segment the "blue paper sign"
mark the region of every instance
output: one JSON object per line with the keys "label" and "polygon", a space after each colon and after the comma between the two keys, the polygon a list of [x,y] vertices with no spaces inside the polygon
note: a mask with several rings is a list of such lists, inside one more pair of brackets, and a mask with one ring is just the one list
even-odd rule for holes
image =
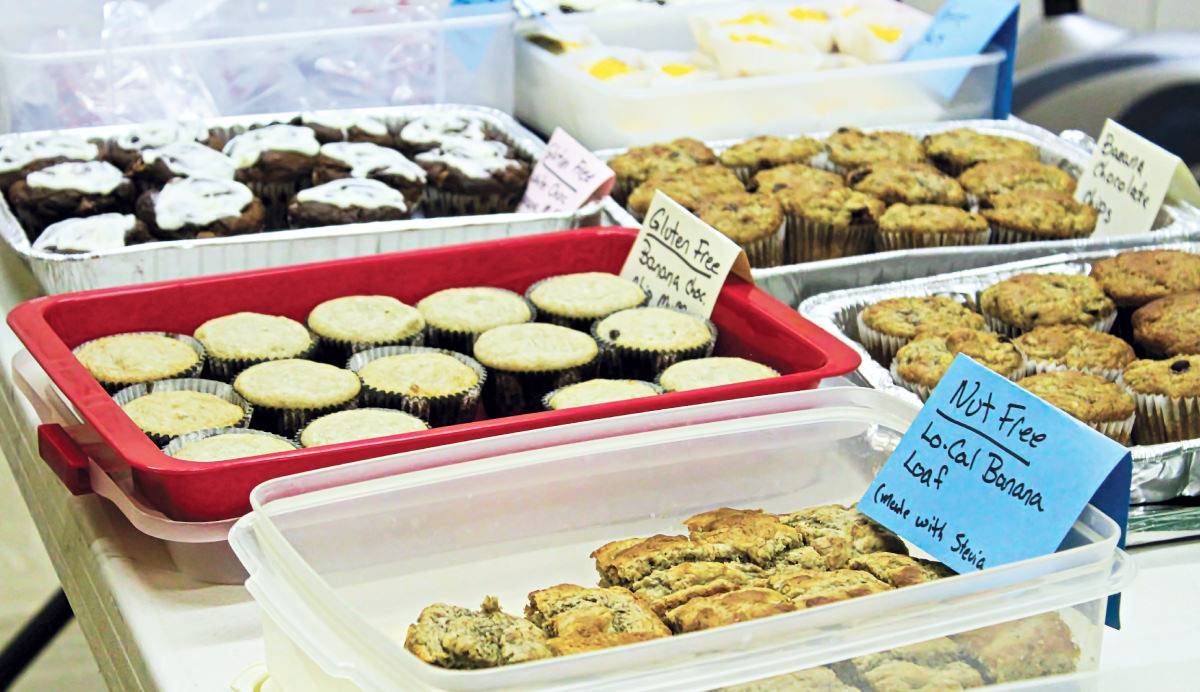
{"label": "blue paper sign", "polygon": [[[1122,526],[1122,544],[1128,519],[1131,461],[1128,449],[962,354],[958,356],[932,393],[925,406],[858,504],[859,510],[905,538],[961,574],[1054,553],[1089,501]],[[1110,609],[1110,624],[1116,627],[1118,612],[1115,602]]]}
{"label": "blue paper sign", "polygon": [[[1016,51],[1019,5],[1016,0],[947,0],[936,14],[923,39],[913,46],[905,57],[905,61],[915,61],[977,55],[990,47],[1001,48],[1007,53],[997,80],[993,116],[999,119],[1006,118],[1011,110],[1014,61]],[[954,78],[944,79],[938,87],[947,99],[952,98],[969,72],[965,70]]]}

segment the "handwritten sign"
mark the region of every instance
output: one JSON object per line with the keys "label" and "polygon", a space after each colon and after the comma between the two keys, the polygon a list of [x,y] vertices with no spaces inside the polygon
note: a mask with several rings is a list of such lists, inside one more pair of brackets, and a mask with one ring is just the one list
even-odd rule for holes
{"label": "handwritten sign", "polygon": [[560,128],[556,128],[549,141],[545,152],[531,173],[524,197],[517,208],[517,212],[544,213],[576,210],[591,199],[602,197],[610,192],[616,176],[607,165]]}
{"label": "handwritten sign", "polygon": [[1195,204],[1200,203],[1200,188],[1191,172],[1181,159],[1110,119],[1106,122],[1075,193],[1076,199],[1097,209],[1099,215],[1095,236],[1113,236],[1151,231],[1162,204],[1168,195]]}
{"label": "handwritten sign", "polygon": [[656,191],[634,244],[619,274],[637,283],[649,294],[649,306],[667,307],[710,316],[726,277],[732,271],[751,282],[748,260],[740,247],[725,236],[703,222],[660,191]]}
{"label": "handwritten sign", "polygon": [[[908,51],[904,61],[916,61],[977,55],[993,46],[1007,53],[998,75],[993,112],[995,118],[1006,118],[1011,111],[1014,59],[1016,51],[1019,2],[1012,0],[947,0],[935,15],[923,38]],[[970,73],[970,68],[959,71],[941,69],[929,77],[938,81],[933,86],[948,99],[953,98]]]}

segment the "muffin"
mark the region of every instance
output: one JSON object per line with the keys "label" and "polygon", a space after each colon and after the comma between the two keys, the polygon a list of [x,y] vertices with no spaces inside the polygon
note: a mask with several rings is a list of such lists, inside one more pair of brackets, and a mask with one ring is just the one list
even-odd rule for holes
{"label": "muffin", "polygon": [[1069,195],[1075,191],[1076,181],[1071,175],[1059,168],[1041,163],[1035,160],[1019,159],[1004,159],[979,164],[960,175],[958,180],[969,195],[968,203],[986,204],[999,195],[1027,189],[1054,191]]}
{"label": "muffin", "polygon": [[624,204],[629,194],[638,186],[653,176],[677,173],[688,168],[713,165],[717,163],[716,155],[703,143],[695,139],[681,138],[665,144],[656,144],[633,148],[607,161],[607,166],[615,172],[616,180],[611,195],[619,202]]}
{"label": "muffin", "polygon": [[287,317],[248,312],[241,312],[208,320],[195,330],[194,336],[206,348],[209,375],[216,379],[228,381],[249,366],[270,360],[306,358],[314,353],[317,341],[305,326]]}
{"label": "muffin", "polygon": [[489,139],[484,122],[474,116],[449,113],[433,112],[410,120],[401,128],[395,139],[401,151],[410,156],[432,149],[446,139],[465,139],[482,140]]}
{"label": "muffin", "polygon": [[1134,425],[1136,407],[1134,399],[1123,387],[1100,376],[1073,370],[1061,370],[1037,374],[1017,381],[1019,385],[1061,410],[1121,444],[1129,446]]}
{"label": "muffin", "polygon": [[749,183],[755,173],[761,170],[789,164],[807,164],[823,150],[821,143],[808,137],[786,138],[771,136],[759,136],[748,140],[732,145],[721,152],[718,156],[719,163],[733,171],[744,184]]}
{"label": "muffin", "polygon": [[234,389],[255,406],[253,421],[256,428],[270,431],[289,438],[293,436],[311,420],[331,412],[352,407],[361,389],[360,379],[354,372],[323,363],[299,359],[283,359],[258,363],[243,370],[233,382]]}
{"label": "muffin", "polygon": [[1171,295],[1154,301],[1136,310],[1131,317],[1135,344],[1153,356],[1164,357],[1185,354],[1200,354],[1200,292],[1189,292]]}
{"label": "muffin", "polygon": [[226,383],[202,379],[184,378],[132,385],[112,395],[115,402],[156,445],[163,446],[175,437],[212,428],[247,427],[253,414],[253,406]]}
{"label": "muffin", "polygon": [[680,361],[666,368],[658,377],[658,382],[666,392],[676,392],[779,377],[780,373],[772,368],[747,359],[735,357],[708,357]]}
{"label": "muffin", "polygon": [[337,298],[320,303],[308,315],[306,325],[319,340],[319,351],[323,358],[335,364],[341,365],[356,352],[384,345],[423,345],[425,321],[417,309],[389,296],[371,295],[358,295]]}
{"label": "muffin", "polygon": [[923,400],[927,399],[959,353],[966,354],[980,364],[1014,381],[1024,373],[1025,365],[1023,356],[1008,338],[991,332],[968,329],[933,330],[923,331],[898,350],[891,364],[890,371],[894,381],[916,393]]}
{"label": "muffin", "polygon": [[966,170],[978,163],[1003,159],[1022,159],[1032,161],[1040,161],[1040,153],[1036,145],[1022,140],[977,132],[964,127],[926,136],[923,141],[926,157],[935,165],[949,175],[957,177]]}
{"label": "muffin", "polygon": [[301,447],[309,448],[421,431],[429,429],[428,423],[403,411],[378,408],[360,408],[334,412],[313,420],[301,430],[296,439]]}
{"label": "muffin", "polygon": [[299,228],[398,220],[408,219],[412,214],[405,197],[401,192],[379,181],[361,178],[343,178],[302,190],[295,195],[288,204],[287,215],[292,226]]}
{"label": "muffin", "polygon": [[382,346],[357,353],[347,362],[347,367],[358,374],[363,384],[363,400],[366,405],[402,410],[427,421],[433,428],[473,421],[487,374],[479,362],[460,353],[440,349],[400,346]]}
{"label": "muffin", "polygon": [[533,322],[538,314],[532,304],[520,295],[504,289],[488,287],[464,287],[441,290],[424,298],[415,305],[426,322],[426,345],[470,354],[478,336],[488,330],[499,326]]}
{"label": "muffin", "polygon": [[782,206],[775,197],[762,193],[730,192],[713,196],[702,202],[697,209],[697,216],[702,220],[736,243],[745,251],[751,267],[762,268],[778,266],[784,263],[786,230]]}
{"label": "muffin", "polygon": [[313,166],[320,146],[311,128],[277,124],[251,130],[231,138],[225,145],[222,152],[236,164],[235,179],[248,185],[255,195],[261,199],[267,210],[267,225],[272,228],[286,228],[286,205],[292,196],[311,183]]}
{"label": "muffin", "polygon": [[534,283],[526,292],[526,299],[538,309],[538,320],[587,332],[594,321],[618,310],[642,306],[647,300],[647,293],[631,280],[606,272],[585,272],[551,277]]}
{"label": "muffin", "polygon": [[211,151],[221,146],[221,138],[201,123],[192,121],[162,120],[137,125],[126,129],[110,141],[107,150],[107,159],[123,170],[128,170],[145,151],[180,144],[195,144]]}
{"label": "muffin", "polygon": [[138,199],[135,212],[155,237],[164,240],[223,237],[256,233],[264,229],[266,216],[263,205],[246,186],[236,181],[191,177],[172,180],[160,190],[148,190]]}
{"label": "muffin", "polygon": [[1068,194],[1052,190],[1025,188],[991,197],[979,213],[989,222],[992,231],[991,242],[1001,244],[1047,240],[1059,240],[1089,237],[1094,232],[1098,217],[1097,211],[1089,205],[1077,201]]}
{"label": "muffin", "polygon": [[15,182],[9,190],[9,198],[29,238],[32,242],[46,226],[68,218],[89,216],[104,213],[125,213],[132,210],[136,192],[133,184],[113,165],[103,161],[74,162],[70,161],[53,165],[31,172],[25,179]]}
{"label": "muffin", "polygon": [[303,112],[293,124],[304,126],[312,130],[318,141],[322,144],[342,142],[367,143],[382,146],[391,146],[394,140],[382,118],[375,116],[346,111]]}
{"label": "muffin", "polygon": [[131,385],[172,378],[191,378],[199,376],[205,363],[206,353],[199,341],[188,336],[163,332],[135,332],[108,336],[85,342],[72,350],[75,356],[94,378],[109,392],[113,393]]}
{"label": "muffin", "polygon": [[872,357],[885,366],[889,365],[897,350],[913,338],[919,330],[933,328],[944,329],[957,328],[987,330],[983,316],[944,296],[922,296],[918,297],[901,297],[886,299],[867,306],[856,317],[859,339]]}
{"label": "muffin", "polygon": [[130,214],[109,213],[80,218],[68,219],[49,225],[33,243],[32,250],[64,254],[82,254],[106,252],[154,240],[145,224]]}
{"label": "muffin", "polygon": [[844,175],[857,168],[874,164],[883,161],[892,161],[912,163],[923,163],[925,159],[925,151],[920,141],[911,134],[891,131],[881,131],[867,132],[851,127],[841,127],[824,141],[824,146],[830,163],[835,171]]}
{"label": "muffin", "polygon": [[149,189],[159,189],[175,178],[193,177],[232,181],[237,167],[232,160],[217,150],[196,142],[184,141],[146,149],[140,152],[128,168],[129,174],[143,192]]}
{"label": "muffin", "polygon": [[208,462],[223,461],[296,450],[298,448],[295,443],[283,437],[259,430],[230,428],[220,428],[192,433],[175,438],[163,448],[164,455],[191,461]]}
{"label": "muffin", "polygon": [[474,344],[474,358],[489,369],[483,392],[485,409],[492,418],[538,411],[545,395],[556,389],[595,377],[599,351],[596,341],[589,334],[557,325],[537,323],[505,325],[484,332]]}
{"label": "muffin", "polygon": [[1111,381],[1116,381],[1125,367],[1136,359],[1133,348],[1122,339],[1078,325],[1054,325],[1037,327],[1014,339],[1014,344],[1024,353],[1031,374],[1066,369],[1076,370],[1105,377]]}
{"label": "muffin", "polygon": [[459,139],[445,139],[432,148],[416,155],[415,161],[425,169],[428,184],[424,199],[425,209],[429,215],[446,215],[487,214],[513,211],[522,197],[530,174],[530,164],[520,159],[503,141]]}
{"label": "muffin", "polygon": [[1200,355],[1181,355],[1165,360],[1139,360],[1127,366],[1118,381],[1135,397],[1137,410],[1134,434],[1138,444],[1155,444],[1200,438]]}
{"label": "muffin", "polygon": [[1098,282],[1118,307],[1137,308],[1158,299],[1177,293],[1200,291],[1200,254],[1176,250],[1150,249],[1123,252],[1113,257],[1097,260],[1093,263],[1090,276]]}
{"label": "muffin", "polygon": [[782,205],[787,222],[787,252],[789,263],[797,263],[858,255],[870,252],[879,221],[887,205],[875,197],[846,188],[829,187],[807,194],[797,190],[788,189],[776,194]]}
{"label": "muffin", "polygon": [[965,207],[966,195],[961,185],[953,178],[944,174],[934,167],[924,163],[882,161],[857,168],[846,175],[847,184],[853,189],[876,197],[888,204],[932,204],[955,207]]}
{"label": "muffin", "polygon": [[630,212],[639,220],[643,220],[652,202],[655,191],[660,191],[685,208],[695,213],[704,201],[718,194],[734,192],[744,192],[745,188],[735,174],[722,166],[703,166],[691,168],[675,173],[656,175],[636,187],[629,196],[627,206]]}
{"label": "muffin", "polygon": [[809,193],[830,187],[846,187],[843,175],[801,164],[791,164],[760,171],[754,175],[747,187],[751,191],[775,194],[790,190]]}
{"label": "muffin", "polygon": [[102,151],[96,143],[81,136],[63,133],[42,136],[24,137],[12,140],[0,149],[0,191],[7,192],[13,183],[24,179],[29,173],[49,166],[68,161],[95,161],[102,158]]}
{"label": "muffin", "polygon": [[915,248],[987,244],[990,233],[987,221],[981,216],[964,210],[958,207],[927,204],[908,205],[901,203],[890,206],[879,219],[875,242],[876,250],[893,250]]}
{"label": "muffin", "polygon": [[1038,326],[1062,324],[1078,324],[1106,333],[1116,317],[1115,306],[1095,281],[1088,276],[1047,273],[1024,273],[992,285],[982,291],[979,302],[981,311],[994,331],[1014,336]]}
{"label": "muffin", "polygon": [[377,180],[401,192],[408,203],[410,209],[415,209],[422,197],[426,182],[425,170],[396,150],[368,143],[350,142],[335,142],[322,145],[314,165],[313,180],[318,185],[349,177]]}
{"label": "muffin", "polygon": [[546,410],[556,410],[656,396],[662,393],[662,388],[649,382],[634,380],[591,379],[554,390],[544,397],[543,405]]}
{"label": "muffin", "polygon": [[717,329],[709,320],[685,312],[657,307],[643,307],[619,311],[596,322],[592,328],[592,334],[602,349],[603,371],[614,377],[652,381],[665,369],[678,361],[710,356],[715,346],[717,337]]}

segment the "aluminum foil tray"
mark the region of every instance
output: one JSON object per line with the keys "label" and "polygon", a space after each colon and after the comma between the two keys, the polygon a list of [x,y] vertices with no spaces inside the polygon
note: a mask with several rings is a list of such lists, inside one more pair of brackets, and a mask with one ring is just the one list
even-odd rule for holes
{"label": "aluminum foil tray", "polygon": [[[0,236],[27,264],[46,293],[51,294],[263,268],[544,233],[587,226],[638,225],[626,211],[610,199],[592,203],[575,212],[539,214],[510,213],[406,220],[275,231],[225,238],[153,242],[107,252],[76,254],[63,254],[35,251],[6,201],[0,195]],[[443,104],[351,110],[347,112],[382,117],[393,130],[412,118],[431,112],[461,113],[482,119],[492,132],[509,143],[522,157],[535,162],[545,150],[545,143],[507,114],[485,107]],[[298,113],[220,117],[205,121],[208,126],[227,135],[241,133],[253,125],[292,120]],[[129,124],[70,130],[88,138],[111,139],[132,128]],[[0,134],[0,147],[13,139],[46,133]]]}
{"label": "aluminum foil tray", "polygon": [[[808,298],[800,304],[799,310],[803,316],[833,333],[856,349],[863,359],[859,369],[847,376],[854,383],[879,389],[914,402],[921,403],[916,395],[894,382],[888,370],[872,358],[858,341],[857,316],[866,306],[888,298],[907,296],[943,295],[977,306],[979,293],[988,286],[1015,275],[1028,272],[1076,274],[1089,274],[1093,260],[1115,255],[1123,250],[1097,251],[1059,254],[1049,257],[911,280],[832,292]],[[1133,459],[1133,480],[1131,500],[1134,504],[1160,502],[1183,496],[1200,496],[1200,438],[1188,441],[1131,447]],[[1200,242],[1193,243],[1143,244],[1141,248],[1166,248],[1200,252]]]}

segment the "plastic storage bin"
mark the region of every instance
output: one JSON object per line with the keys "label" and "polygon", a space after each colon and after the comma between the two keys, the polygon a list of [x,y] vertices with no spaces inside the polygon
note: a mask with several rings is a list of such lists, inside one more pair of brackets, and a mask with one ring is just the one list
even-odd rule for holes
{"label": "plastic storage bin", "polygon": [[285,692],[427,690],[711,690],[1056,610],[1079,648],[1078,670],[1096,669],[1106,598],[1132,577],[1132,564],[1116,546],[1120,528],[1096,509],[1087,507],[1058,553],[976,573],[756,621],[619,648],[495,669],[456,672],[428,666],[401,648],[407,627],[425,606],[438,601],[476,607],[486,594],[496,596],[507,613],[521,613],[527,592],[559,583],[596,584],[590,550],[617,538],[681,532],[684,517],[719,506],[760,507],[777,513],[832,502],[853,502],[861,494],[919,409],[890,397],[857,389],[831,389],[794,394],[801,410],[672,428],[507,455],[412,473],[402,472],[454,452],[454,448],[418,452],[271,481],[252,492],[254,511],[236,524],[229,539],[251,576],[246,585],[263,610],[266,653],[271,676]]}

